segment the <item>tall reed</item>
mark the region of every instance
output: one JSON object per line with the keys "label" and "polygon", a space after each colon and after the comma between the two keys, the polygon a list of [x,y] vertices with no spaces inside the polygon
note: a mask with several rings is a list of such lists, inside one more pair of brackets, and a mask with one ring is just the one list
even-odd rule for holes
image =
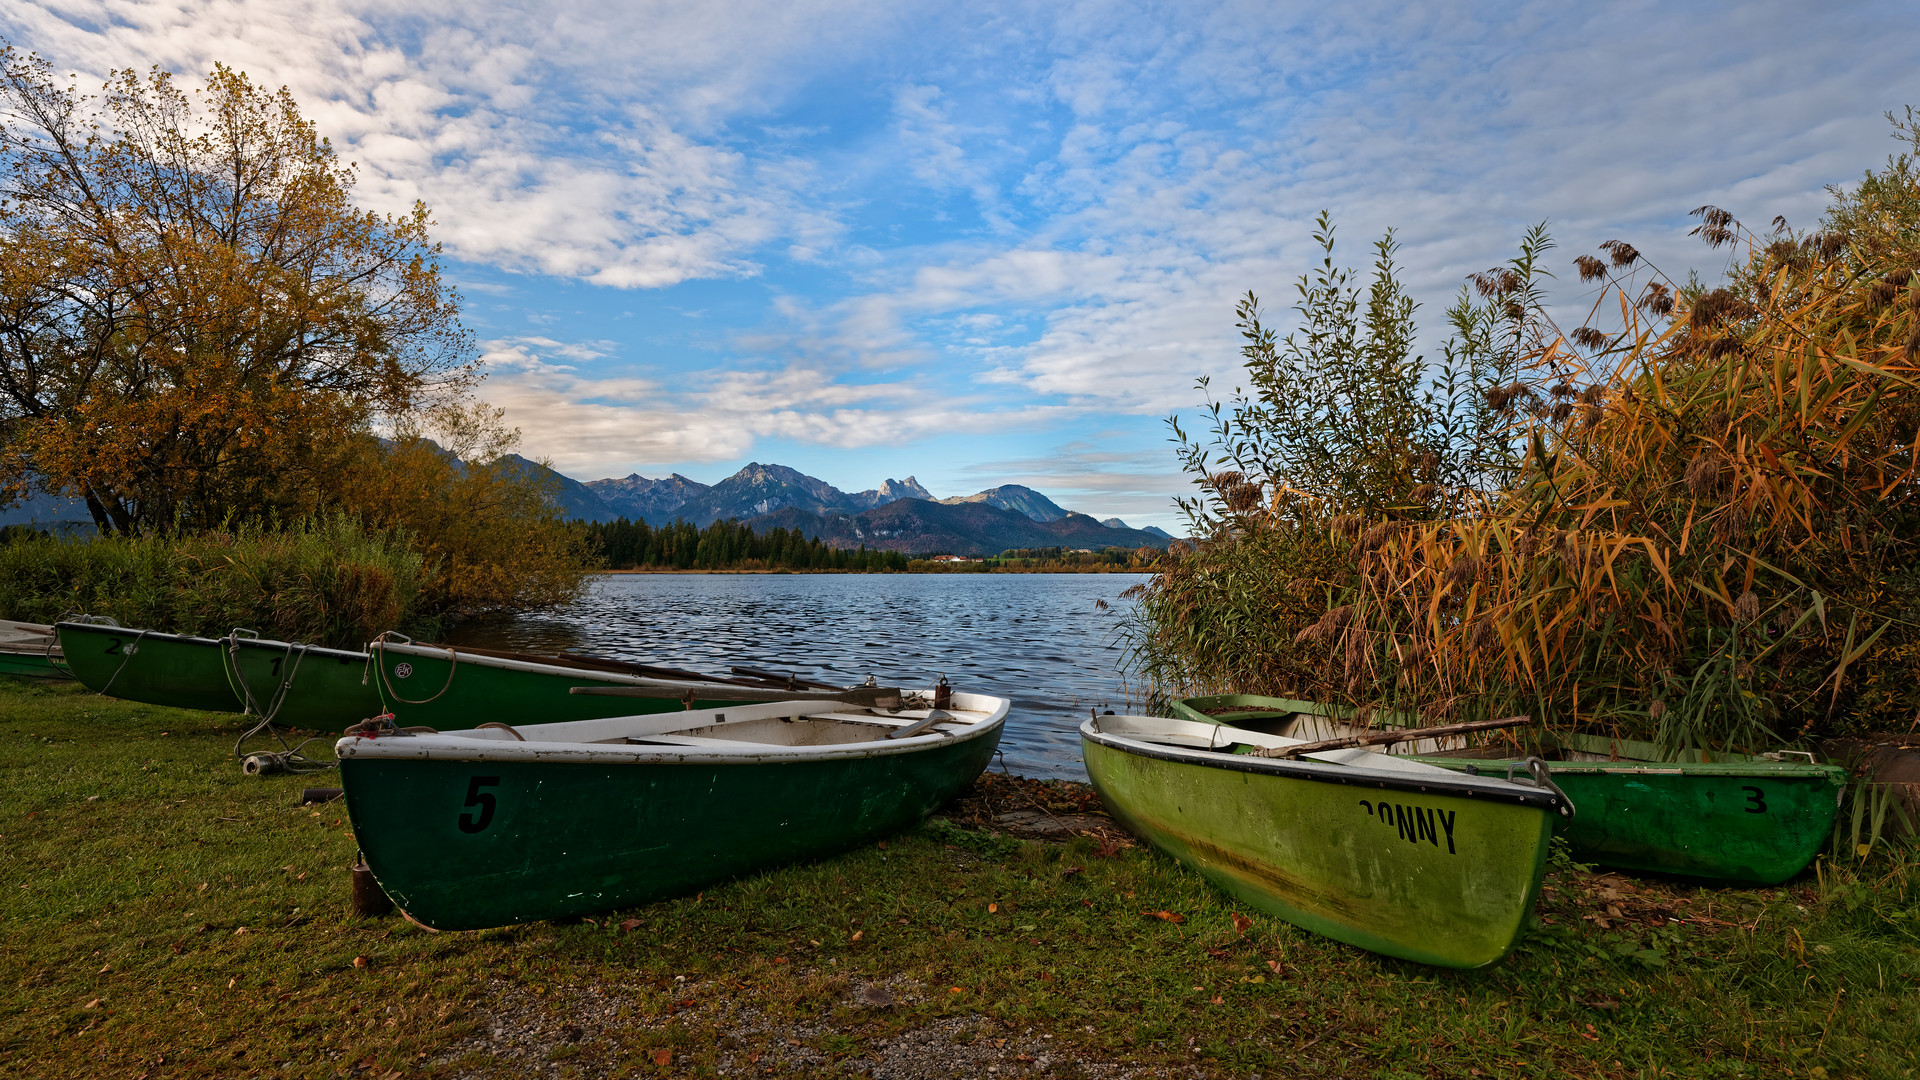
{"label": "tall reed", "polygon": [[337,516],[276,530],[253,526],[176,538],[19,535],[0,547],[0,617],[45,623],[80,613],[111,617],[125,625],[212,636],[243,626],[272,637],[336,645],[355,645],[389,628],[431,633],[439,625],[422,592],[434,570],[401,533],[366,531],[355,518]]}

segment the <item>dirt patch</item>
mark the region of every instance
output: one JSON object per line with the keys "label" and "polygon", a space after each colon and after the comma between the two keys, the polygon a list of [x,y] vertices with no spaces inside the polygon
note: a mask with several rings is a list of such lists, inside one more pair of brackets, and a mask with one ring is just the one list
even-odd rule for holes
{"label": "dirt patch", "polygon": [[546,988],[496,978],[472,1010],[476,1029],[432,1062],[460,1080],[489,1080],[500,1077],[543,1077],[598,1080],[644,1071],[657,1075],[690,1075],[700,1071],[735,1077],[866,1077],[875,1080],[950,1080],[954,1078],[1051,1078],[1055,1080],[1144,1080],[1148,1078],[1198,1078],[1208,1075],[1194,1067],[1157,1068],[1134,1064],[1091,1061],[1049,1032],[1017,1031],[981,1015],[948,1016],[899,1030],[890,1022],[893,1011],[922,1003],[926,996],[917,983],[901,978],[876,982],[837,980],[840,998],[819,1016],[786,1020],[719,982],[679,983],[664,996],[654,987],[603,985]]}
{"label": "dirt patch", "polygon": [[1024,838],[1057,841],[1085,835],[1105,844],[1132,846],[1135,840],[1108,812],[1091,785],[1063,780],[1041,780],[998,773],[984,773],[942,812],[947,819],[963,827],[1003,833]]}

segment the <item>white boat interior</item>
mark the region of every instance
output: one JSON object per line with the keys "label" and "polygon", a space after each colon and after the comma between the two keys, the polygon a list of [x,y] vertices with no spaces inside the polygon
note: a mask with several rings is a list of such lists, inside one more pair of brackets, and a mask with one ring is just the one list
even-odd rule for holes
{"label": "white boat interior", "polygon": [[[1379,729],[1315,712],[1300,711],[1281,717],[1257,721],[1254,725],[1258,730],[1304,741],[1321,741],[1352,736]],[[1416,739],[1379,748],[1377,752],[1392,755],[1426,755],[1463,751],[1471,745],[1465,736],[1455,735]]]}
{"label": "white boat interior", "polygon": [[[1240,749],[1278,749],[1322,740],[1304,739],[1188,720],[1141,716],[1103,715],[1087,721],[1100,734],[1150,745],[1170,746],[1233,755]],[[1385,772],[1453,777],[1459,775],[1441,767],[1364,748],[1355,747],[1312,752],[1301,755],[1301,759]],[[1358,732],[1357,728],[1324,736],[1333,739]]]}
{"label": "white boat interior", "polygon": [[0,652],[42,656],[51,655],[56,657],[60,655],[54,628],[48,625],[0,619]]}
{"label": "white boat interior", "polygon": [[722,761],[841,757],[913,751],[949,741],[986,734],[1004,723],[1010,700],[981,694],[953,693],[947,707],[935,709],[931,692],[907,692],[899,709],[878,709],[820,700],[785,701],[567,722],[515,724],[492,723],[471,729],[439,732],[419,728],[375,731],[343,737],[335,746],[340,757],[478,760],[612,761]]}

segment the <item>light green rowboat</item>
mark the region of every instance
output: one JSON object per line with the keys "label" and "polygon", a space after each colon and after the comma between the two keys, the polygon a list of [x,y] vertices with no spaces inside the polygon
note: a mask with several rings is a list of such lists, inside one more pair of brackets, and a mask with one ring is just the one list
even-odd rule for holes
{"label": "light green rowboat", "polygon": [[1105,805],[1129,828],[1251,907],[1279,916],[1316,933],[1386,955],[1444,967],[1475,968],[1495,962],[1511,950],[1523,931],[1540,883],[1555,822],[1573,812],[1559,792],[1533,782],[1466,776],[1420,763],[1354,749],[1309,754],[1302,761],[1254,756],[1246,751],[1299,745],[1299,740],[1188,720],[1100,715],[1081,724],[1084,764]]}

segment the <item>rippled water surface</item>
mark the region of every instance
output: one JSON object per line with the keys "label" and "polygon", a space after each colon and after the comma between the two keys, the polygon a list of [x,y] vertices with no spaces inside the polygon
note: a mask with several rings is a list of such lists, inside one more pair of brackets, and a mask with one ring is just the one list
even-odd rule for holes
{"label": "rippled water surface", "polygon": [[[716,672],[734,664],[770,668],[843,685],[875,674],[883,684],[928,687],[944,672],[956,689],[1007,697],[1013,701],[1001,747],[1008,770],[1024,775],[1084,779],[1076,728],[1091,708],[1122,710],[1125,702],[1116,640],[1118,593],[1145,577],[1119,574],[833,575],[633,575],[599,576],[583,601],[564,612],[471,631],[456,637],[460,643],[549,652],[564,649]],[[1098,599],[1106,600],[1114,610],[1097,610]]]}

